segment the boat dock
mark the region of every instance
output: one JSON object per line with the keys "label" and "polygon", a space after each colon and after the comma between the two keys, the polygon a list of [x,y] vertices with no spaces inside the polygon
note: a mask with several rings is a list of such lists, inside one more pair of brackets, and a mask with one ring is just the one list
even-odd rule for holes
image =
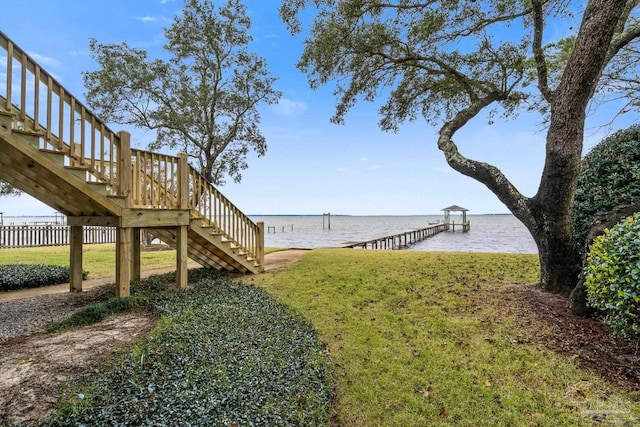
{"label": "boat dock", "polygon": [[343,248],[381,249],[393,250],[398,249],[405,249],[412,245],[435,235],[441,232],[449,230],[451,224],[447,223],[435,223],[423,228],[417,229],[383,237],[365,241],[355,242],[346,242]]}

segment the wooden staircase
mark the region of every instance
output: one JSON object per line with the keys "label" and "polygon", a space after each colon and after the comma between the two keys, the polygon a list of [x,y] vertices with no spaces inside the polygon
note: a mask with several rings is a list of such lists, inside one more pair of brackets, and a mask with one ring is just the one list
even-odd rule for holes
{"label": "wooden staircase", "polygon": [[6,70],[0,69],[0,178],[32,196],[65,215],[71,228],[71,291],[80,291],[82,284],[82,227],[90,225],[117,227],[116,262],[117,295],[129,295],[129,282],[140,277],[140,229],[147,229],[155,236],[177,249],[177,280],[180,287],[186,287],[187,256],[204,266],[242,273],[257,273],[264,269],[264,224],[254,223],[188,164],[186,155],[171,156],[131,148],[127,132],[113,132],[5,35],[0,32],[0,57],[6,56]]}

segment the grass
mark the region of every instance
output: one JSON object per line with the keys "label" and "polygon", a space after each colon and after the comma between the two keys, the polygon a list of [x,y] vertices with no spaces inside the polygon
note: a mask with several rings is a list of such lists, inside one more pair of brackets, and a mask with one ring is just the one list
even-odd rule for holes
{"label": "grass", "polygon": [[[69,266],[69,246],[57,246],[53,247],[9,248],[0,249],[0,265],[7,264],[33,264],[34,262],[65,266]],[[88,279],[115,276],[115,244],[83,245],[83,269],[88,272]],[[176,267],[176,254],[174,249],[164,251],[141,251],[141,271],[150,270],[168,267]],[[275,252],[282,249],[276,248],[265,248],[265,253]]]}
{"label": "grass", "polygon": [[629,423],[640,418],[636,397],[614,389],[593,375],[579,369],[572,360],[526,342],[526,332],[500,303],[500,298],[482,298],[483,295],[514,291],[515,287],[537,281],[538,264],[536,256],[492,254],[336,250],[313,250],[287,270],[253,277],[248,280],[263,287],[280,301],[296,309],[315,326],[331,354],[338,397],[337,409],[340,425],[354,426],[475,425],[500,426],[593,425],[595,416]]}
{"label": "grass", "polygon": [[[527,339],[528,331],[499,297],[537,280],[538,264],[535,255],[349,250],[312,250],[287,269],[244,278],[245,282],[258,285],[311,323],[328,349],[332,362],[338,422],[345,426],[471,425],[482,426],[590,426],[599,421],[611,424],[631,425],[640,418],[639,395],[616,389],[590,373],[579,369],[573,361]],[[182,351],[210,351],[200,340],[227,331],[244,330],[247,318],[266,327],[270,322],[260,322],[262,302],[246,304],[231,295],[233,285],[222,292],[217,290],[192,300],[176,292],[174,304],[180,307],[179,324],[196,332],[183,335],[167,347]],[[234,366],[261,377],[254,368],[256,359],[233,359]],[[165,339],[174,339],[176,335],[157,332],[151,335],[155,346],[162,346]],[[109,381],[129,374],[127,362],[115,368]],[[170,377],[171,370],[167,370],[166,387],[179,389],[182,379]],[[126,401],[127,390],[114,389],[110,399]],[[276,351],[259,355],[263,362],[282,359]],[[206,388],[206,395],[214,400],[227,391]],[[159,322],[161,328],[167,328],[177,320]],[[210,324],[226,326],[211,333]],[[97,317],[114,307],[97,309]],[[542,328],[531,319],[529,328]],[[275,334],[288,336],[286,327]],[[209,299],[222,307],[205,305]],[[180,395],[179,402],[194,400]],[[174,368],[181,372],[183,364]],[[235,307],[229,312],[223,307]],[[72,412],[80,408],[72,405]],[[173,362],[161,365],[171,367]]]}

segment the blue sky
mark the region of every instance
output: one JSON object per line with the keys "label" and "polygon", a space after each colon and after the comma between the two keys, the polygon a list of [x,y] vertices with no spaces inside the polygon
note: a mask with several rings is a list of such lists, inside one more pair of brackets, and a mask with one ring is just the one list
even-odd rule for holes
{"label": "blue sky", "polygon": [[[505,206],[484,186],[450,169],[436,145],[437,130],[422,121],[404,124],[398,133],[385,133],[378,129],[377,105],[361,102],[346,116],[346,125],[329,124],[335,103],[330,85],[314,92],[308,87],[306,76],[294,67],[303,49],[303,39],[291,37],[278,15],[279,0],[245,0],[252,20],[253,51],[266,59],[271,73],[278,78],[276,88],[284,93],[280,105],[261,108],[261,128],[268,141],[268,152],[263,158],[249,156],[249,165],[240,184],[227,184],[219,189],[246,214],[308,214],[393,215],[438,214],[442,208],[454,204],[466,207],[474,214],[509,212]],[[89,38],[94,37],[104,43],[127,42],[134,47],[146,49],[155,57],[164,43],[163,29],[182,8],[182,0],[29,0],[6,3],[0,16],[0,30],[31,55],[79,99],[84,100],[84,89],[81,72],[96,68],[88,53]],[[525,195],[531,196],[536,192],[544,160],[544,131],[537,116],[523,115],[518,120],[500,121],[488,126],[486,116],[478,117],[455,137],[463,155],[497,165]],[[52,209],[27,196],[0,199],[0,210],[7,216],[53,214]],[[153,135],[115,125],[114,130],[129,130],[133,135],[133,146],[144,148]],[[585,150],[598,142],[607,130],[594,127],[586,130]],[[629,125],[628,121],[615,124],[615,129]]]}

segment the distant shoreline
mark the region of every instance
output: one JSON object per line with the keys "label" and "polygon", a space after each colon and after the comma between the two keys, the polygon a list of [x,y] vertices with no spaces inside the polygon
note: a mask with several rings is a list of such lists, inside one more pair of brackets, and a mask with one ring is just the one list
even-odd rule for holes
{"label": "distant shoreline", "polygon": [[[427,217],[440,216],[444,214],[440,213],[422,214],[346,214],[331,214],[332,217],[410,217],[423,216]],[[314,216],[322,217],[324,214],[248,214],[247,217],[316,217]],[[6,215],[5,213],[4,218],[55,218],[57,215]],[[512,216],[512,213],[492,213],[474,214],[468,213],[467,216]],[[62,214],[58,214],[57,217],[66,216]]]}

